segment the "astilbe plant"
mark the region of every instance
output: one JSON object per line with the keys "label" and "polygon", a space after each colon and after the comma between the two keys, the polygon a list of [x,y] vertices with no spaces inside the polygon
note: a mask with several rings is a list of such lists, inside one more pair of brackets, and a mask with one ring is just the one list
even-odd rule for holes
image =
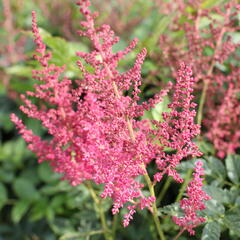
{"label": "astilbe plant", "polygon": [[[203,1],[188,1],[184,3],[180,1],[179,3],[172,1],[171,4],[175,6],[179,4],[182,14],[186,15],[185,23],[179,15],[175,18],[171,27],[173,31],[184,31],[186,38],[180,41],[173,40],[166,36],[161,36],[160,45],[164,58],[165,65],[172,66],[172,69],[177,69],[179,59],[187,60],[193,68],[197,84],[195,88],[202,91],[200,98],[197,120],[198,124],[202,124],[206,130],[203,135],[207,136],[210,141],[212,141],[217,151],[218,156],[222,158],[227,154],[231,154],[235,152],[239,146],[240,140],[238,131],[235,131],[236,119],[239,118],[239,113],[232,108],[228,110],[219,110],[221,105],[226,105],[226,100],[230,101],[227,106],[232,107],[239,103],[239,99],[235,94],[231,98],[227,97],[229,91],[238,92],[239,78],[237,74],[239,67],[234,61],[229,61],[230,58],[235,60],[236,63],[239,59],[238,51],[240,44],[232,38],[233,34],[239,30],[239,21],[237,17],[239,9],[239,6],[235,0],[230,0],[227,4],[221,5],[207,9],[203,8]],[[186,11],[190,8],[193,11]],[[216,125],[221,126],[216,129]],[[216,115],[218,119],[216,124]]]}
{"label": "astilbe plant", "polygon": [[[55,172],[64,174],[63,179],[67,179],[73,186],[77,185],[88,180],[104,185],[104,189],[100,196],[104,198],[109,197],[113,200],[112,214],[118,213],[120,208],[125,207],[130,211],[124,216],[123,225],[127,226],[137,208],[143,209],[147,208],[152,212],[157,229],[161,239],[165,239],[157,214],[155,199],[154,185],[166,174],[173,177],[178,182],[184,181],[175,169],[182,159],[191,156],[197,156],[201,154],[192,140],[199,132],[199,126],[193,123],[196,113],[192,95],[194,80],[191,69],[183,63],[181,64],[176,83],[174,87],[173,101],[169,106],[172,112],[163,114],[164,122],[153,121],[154,129],[147,120],[140,120],[145,110],[149,110],[167,94],[171,85],[147,102],[139,103],[139,97],[141,81],[141,66],[146,55],[145,48],[138,54],[135,63],[131,69],[121,74],[117,69],[119,61],[135,47],[137,43],[136,38],[124,51],[113,52],[111,47],[119,41],[108,25],[95,26],[96,12],[92,13],[89,9],[90,1],[83,0],[76,3],[80,6],[80,11],[85,18],[81,23],[84,30],[78,31],[80,35],[88,37],[91,41],[93,49],[90,53],[82,52],[75,53],[82,59],[76,62],[82,72],[82,79],[74,82],[63,76],[64,66],[60,67],[49,63],[52,54],[47,51],[37,28],[35,12],[32,12],[32,28],[37,48],[34,57],[41,64],[42,70],[33,70],[33,78],[41,83],[35,85],[35,91],[27,93],[21,96],[24,103],[20,108],[28,117],[38,119],[52,137],[50,140],[44,140],[29,130],[17,116],[12,114],[11,118],[28,144],[29,149],[36,153],[40,162],[49,161]],[[146,167],[155,160],[159,171],[155,174],[153,182],[149,177]],[[145,196],[142,191],[144,184],[140,182],[138,176],[144,176],[149,190],[149,195]],[[43,107],[39,107],[32,102],[31,98],[40,99]],[[193,207],[197,209],[202,209],[203,204],[200,199]],[[175,153],[170,155],[163,151],[165,147],[171,148]],[[188,229],[188,222],[184,221],[186,225],[184,229]],[[107,225],[103,220],[102,224]],[[129,95],[124,94],[129,91]],[[181,222],[180,226],[184,227]]]}

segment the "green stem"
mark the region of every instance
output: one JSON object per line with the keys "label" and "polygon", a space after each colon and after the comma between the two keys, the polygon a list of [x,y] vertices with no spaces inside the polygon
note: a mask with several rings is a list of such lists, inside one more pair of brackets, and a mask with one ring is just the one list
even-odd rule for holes
{"label": "green stem", "polygon": [[185,228],[181,229],[181,230],[176,236],[173,240],[177,240],[182,234],[185,230]]}
{"label": "green stem", "polygon": [[165,195],[165,193],[166,193],[168,189],[171,184],[172,180],[172,178],[168,177],[163,186],[163,188],[162,188],[160,193],[156,201],[156,205],[159,205]]}
{"label": "green stem", "polygon": [[[160,221],[158,217],[158,212],[155,201],[152,206],[152,214],[157,230],[158,234],[160,238],[160,240],[165,240],[165,237],[163,231],[161,227]],[[146,173],[144,176],[148,186],[150,193],[151,196],[155,197],[154,186],[148,174]]]}
{"label": "green stem", "polygon": [[201,125],[202,120],[203,116],[203,109],[206,99],[207,91],[209,83],[209,81],[205,80],[207,81],[204,81],[203,91],[202,92],[200,100],[198,112],[197,119],[197,124]]}
{"label": "green stem", "polygon": [[191,169],[189,169],[186,175],[184,182],[181,187],[178,195],[175,201],[176,202],[180,201],[181,200],[185,190],[189,182],[190,182],[193,170]]}
{"label": "green stem", "polygon": [[103,208],[102,207],[101,201],[98,197],[90,182],[86,182],[85,184],[87,187],[94,201],[96,208],[96,209],[99,214],[101,222],[102,228],[103,228],[103,232],[105,240],[113,240],[112,234],[107,225],[107,223]]}
{"label": "green stem", "polygon": [[112,227],[113,225],[112,230],[112,235],[113,239],[115,239],[117,227],[118,221],[118,216],[116,213],[113,218],[113,222]]}

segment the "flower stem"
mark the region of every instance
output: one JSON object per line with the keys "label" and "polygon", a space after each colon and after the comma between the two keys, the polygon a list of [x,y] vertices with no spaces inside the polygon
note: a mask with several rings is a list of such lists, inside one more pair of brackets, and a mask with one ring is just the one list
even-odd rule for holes
{"label": "flower stem", "polygon": [[86,182],[85,184],[87,187],[94,201],[96,208],[97,211],[100,217],[101,223],[103,230],[103,232],[105,240],[113,240],[112,234],[107,225],[107,223],[103,208],[102,207],[101,201],[98,197],[90,182]]}
{"label": "flower stem", "polygon": [[181,230],[176,236],[173,240],[177,240],[182,234],[185,230],[185,228],[182,228]]}
{"label": "flower stem", "polygon": [[192,174],[193,170],[191,169],[190,168],[187,172],[184,182],[181,187],[178,195],[177,196],[176,200],[174,201],[176,202],[180,201],[186,188],[188,184],[191,179]]}
{"label": "flower stem", "polygon": [[118,216],[116,213],[113,218],[112,229],[112,235],[113,239],[115,239],[117,227],[118,221]]}
{"label": "flower stem", "polygon": [[[165,239],[164,233],[161,227],[160,221],[158,217],[158,212],[155,201],[152,206],[152,214],[155,224],[158,234],[160,238],[158,239],[162,240],[166,240]],[[151,196],[154,197],[155,197],[154,186],[147,172],[144,176],[145,179],[147,183],[150,193]]]}
{"label": "flower stem", "polygon": [[168,177],[164,184],[158,197],[156,201],[156,205],[159,205],[165,195],[165,193],[166,193],[168,189],[171,184],[172,180],[172,178]]}
{"label": "flower stem", "polygon": [[201,125],[202,120],[203,116],[203,108],[205,103],[207,91],[209,83],[209,81],[204,81],[203,89],[202,92],[199,104],[199,106],[197,118],[197,124]]}

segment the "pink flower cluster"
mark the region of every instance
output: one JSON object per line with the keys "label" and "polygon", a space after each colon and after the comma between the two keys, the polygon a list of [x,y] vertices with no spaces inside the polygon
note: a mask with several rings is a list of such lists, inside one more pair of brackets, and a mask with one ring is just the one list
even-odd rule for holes
{"label": "pink flower cluster", "polygon": [[218,156],[223,159],[226,154],[234,154],[236,149],[240,147],[240,128],[239,130],[240,122],[240,100],[239,96],[240,90],[240,73],[239,69],[232,69],[232,74],[227,77],[229,84],[225,94],[222,99],[220,105],[215,107],[210,114],[210,123],[207,122],[207,124],[211,124],[211,130],[206,134],[209,139],[214,143],[214,145],[218,150]]}
{"label": "pink flower cluster", "polygon": [[[117,70],[118,62],[138,44],[136,38],[125,50],[114,53],[111,47],[119,41],[107,24],[95,28],[95,19],[98,13],[91,13],[89,9],[90,1],[82,0],[77,3],[80,7],[81,12],[86,19],[80,23],[84,29],[78,33],[91,39],[93,49],[90,53],[82,52],[76,52],[81,59],[77,63],[82,72],[83,78],[74,82],[63,76],[64,67],[60,67],[49,63],[52,54],[46,52],[46,47],[42,41],[37,28],[35,11],[33,15],[33,30],[38,54],[34,57],[42,64],[42,69],[33,71],[33,77],[41,83],[35,84],[35,92],[27,92],[22,97],[24,104],[20,109],[29,117],[38,119],[52,137],[50,140],[43,140],[25,127],[22,121],[16,116],[12,114],[12,120],[16,125],[31,150],[37,154],[40,162],[48,160],[55,171],[64,174],[63,179],[69,180],[71,184],[75,186],[86,180],[91,180],[98,184],[104,184],[104,189],[100,197],[111,197],[113,201],[113,214],[119,213],[119,209],[127,205],[129,212],[125,215],[124,226],[127,226],[137,208],[150,208],[155,200],[155,196],[144,196],[142,192],[143,185],[136,177],[147,174],[146,167],[151,161],[156,160],[160,175],[154,175],[157,182],[166,173],[181,182],[180,178],[175,169],[181,160],[188,156],[196,156],[200,154],[192,140],[199,132],[199,126],[194,123],[195,105],[192,101],[192,86],[194,82],[190,68],[182,63],[178,75],[173,98],[173,103],[169,105],[173,112],[164,114],[164,122],[154,122],[156,128],[151,130],[151,124],[145,120],[139,120],[145,110],[149,110],[167,94],[169,89],[165,89],[148,102],[138,104],[141,81],[141,66],[146,55],[145,48],[137,56],[134,66],[126,72],[121,73]],[[164,152],[164,147],[170,147],[177,153],[169,155]],[[40,99],[42,103],[40,107],[32,103],[31,97]],[[87,71],[82,61],[89,66]],[[124,94],[128,91],[129,95]]]}
{"label": "pink flower cluster", "polygon": [[163,149],[154,149],[157,154],[156,160],[157,168],[161,171],[155,175],[155,180],[160,181],[164,173],[166,173],[174,178],[178,183],[183,181],[175,169],[182,159],[191,156],[200,156],[201,154],[196,145],[192,140],[196,135],[200,133],[199,125],[194,124],[194,117],[197,115],[195,110],[196,104],[192,101],[193,97],[192,93],[195,80],[192,76],[192,72],[191,68],[183,63],[180,63],[180,68],[177,74],[177,82],[174,87],[174,92],[172,102],[168,107],[172,110],[169,112],[164,112],[163,115],[164,122],[160,122],[154,121],[156,129],[152,130],[153,136],[155,136],[155,140],[159,140],[160,145],[171,149],[176,151],[176,153],[172,155],[169,155],[164,152]]}
{"label": "pink flower cluster", "polygon": [[206,208],[204,203],[203,200],[210,200],[211,198],[202,190],[203,182],[203,178],[200,177],[205,174],[203,173],[204,169],[202,168],[203,164],[201,161],[196,161],[195,173],[193,173],[194,177],[194,179],[189,184],[187,188],[187,194],[188,198],[185,198],[180,201],[180,207],[183,209],[184,213],[184,217],[173,217],[173,221],[183,229],[181,230],[186,230],[192,235],[196,234],[193,228],[206,221],[204,217],[198,216],[198,212],[205,209]]}

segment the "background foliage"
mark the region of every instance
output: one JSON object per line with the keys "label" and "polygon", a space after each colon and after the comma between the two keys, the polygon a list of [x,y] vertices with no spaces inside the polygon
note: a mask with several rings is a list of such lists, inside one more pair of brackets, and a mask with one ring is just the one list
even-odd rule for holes
{"label": "background foliage", "polygon": [[[1,45],[0,70],[0,165],[0,240],[36,240],[45,239],[50,240],[61,239],[102,239],[99,217],[90,194],[84,184],[72,188],[66,181],[60,181],[61,176],[52,172],[47,163],[38,164],[35,156],[26,148],[26,144],[18,135],[13,125],[9,119],[9,114],[13,112],[21,114],[18,109],[20,102],[19,97],[21,93],[32,89],[34,82],[31,77],[31,71],[39,67],[31,57],[34,50],[31,31],[31,10],[38,11],[38,22],[43,40],[53,53],[52,61],[57,65],[62,65],[66,64],[67,74],[72,80],[82,76],[74,62],[78,59],[75,55],[76,50],[87,51],[90,47],[88,41],[77,36],[76,31],[79,27],[80,15],[74,1],[68,0],[61,1],[53,0],[38,1],[20,0],[15,1],[3,0],[0,4],[0,20],[2,24],[0,28]],[[136,53],[143,47],[148,48],[148,55],[143,67],[142,100],[147,99],[160,90],[172,78],[169,73],[171,68],[161,67],[158,56],[162,50],[159,46],[159,38],[161,34],[180,37],[185,33],[179,30],[173,33],[169,27],[177,14],[182,14],[181,18],[184,22],[184,12],[173,12],[165,14],[163,4],[168,1],[118,0],[95,0],[94,7],[100,12],[99,23],[109,23],[121,40],[115,47],[116,51],[126,46],[130,39],[137,37],[140,41]],[[229,155],[224,159],[217,159],[216,151],[210,142],[201,140],[197,143],[204,154],[202,158],[206,171],[205,190],[212,198],[207,204],[207,208],[203,214],[208,217],[205,225],[198,227],[196,236],[190,238],[206,240],[229,239],[235,240],[240,239],[240,154]],[[185,189],[164,178],[156,191],[160,193],[167,186],[171,186],[165,195],[159,195],[159,214],[162,218],[163,227],[169,240],[178,233],[178,227],[172,223],[171,217],[179,213],[179,204],[174,202],[179,192]],[[123,228],[119,219],[115,219],[116,239],[150,239],[157,239],[152,220],[145,209],[138,213],[128,228]],[[151,111],[145,113],[144,117],[152,119],[161,120],[161,113],[167,110],[167,105],[170,100],[166,98]],[[30,129],[39,135],[47,137],[46,132],[35,119],[24,119]],[[189,180],[194,159],[182,163],[179,167],[179,172]],[[207,9],[215,5],[223,4],[224,0],[205,0],[202,4],[203,9]],[[112,221],[111,209],[111,200],[101,201],[107,213],[108,221]],[[120,64],[119,69],[126,69],[136,55],[132,53]],[[240,41],[240,32],[233,33],[235,41]],[[183,240],[189,239],[188,234],[184,234],[179,239]],[[100,190],[102,186],[94,186],[95,190]],[[194,10],[189,7],[188,11]]]}

